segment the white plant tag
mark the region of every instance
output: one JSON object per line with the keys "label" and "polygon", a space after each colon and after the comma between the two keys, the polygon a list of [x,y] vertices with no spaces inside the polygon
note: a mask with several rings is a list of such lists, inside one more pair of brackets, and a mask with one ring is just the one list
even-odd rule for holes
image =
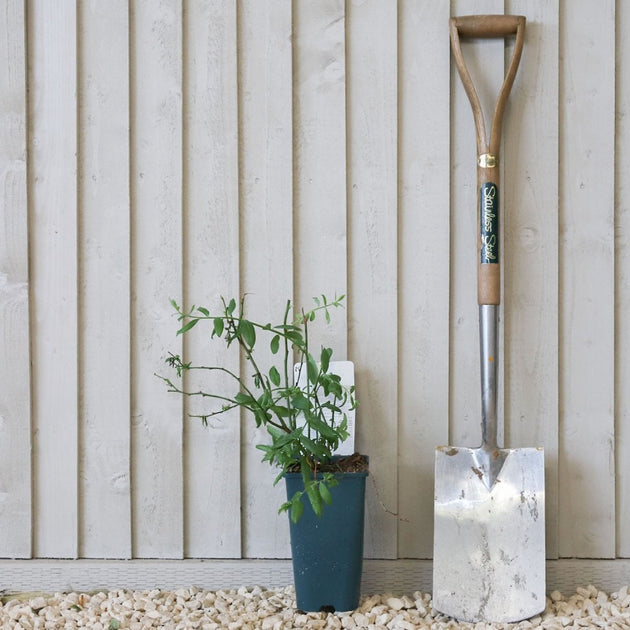
{"label": "white plant tag", "polygon": [[[350,409],[350,405],[347,403],[341,407],[341,411],[347,415],[347,429],[349,433],[349,437],[341,444],[333,454],[338,455],[352,455],[355,451],[355,409]],[[347,388],[353,387],[355,383],[354,366],[353,361],[331,361],[329,365],[329,373],[338,375],[341,379],[341,385]],[[306,388],[306,365],[297,363],[294,367],[294,375],[295,383],[301,388]]]}

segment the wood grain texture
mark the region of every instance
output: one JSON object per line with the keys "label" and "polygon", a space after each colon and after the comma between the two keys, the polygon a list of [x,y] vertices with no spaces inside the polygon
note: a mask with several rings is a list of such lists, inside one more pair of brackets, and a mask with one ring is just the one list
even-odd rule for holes
{"label": "wood grain texture", "polygon": [[0,14],[0,39],[4,44],[0,49],[0,92],[2,96],[0,107],[0,172],[2,196],[3,219],[0,223],[0,320],[3,324],[0,331],[0,472],[0,557],[27,558],[31,556],[31,466],[29,312],[26,149],[26,71],[25,8],[22,0],[9,0]]}
{"label": "wood grain texture", "polygon": [[616,178],[615,257],[616,300],[615,305],[615,413],[616,417],[615,432],[616,506],[616,557],[630,557],[630,466],[630,399],[630,358],[625,350],[630,345],[630,117],[630,42],[626,35],[630,26],[630,6],[620,2],[616,8],[616,118],[615,174]]}
{"label": "wood grain texture", "polygon": [[561,4],[560,52],[561,66],[560,97],[560,284],[560,444],[559,461],[561,556],[613,557],[615,552],[614,387],[614,228],[615,50],[615,3],[611,0],[596,4],[581,1]]}
{"label": "wood grain texture", "polygon": [[365,2],[348,6],[347,23],[348,188],[349,264],[349,356],[355,363],[355,379],[359,404],[356,419],[356,449],[370,456],[370,480],[367,486],[367,512],[365,536],[369,557],[392,558],[397,555],[397,519],[381,507],[380,500],[392,514],[397,512],[398,338],[394,322],[398,322],[397,259],[398,210],[397,197],[397,40],[398,16],[396,4]]}
{"label": "wood grain texture", "polygon": [[182,4],[176,0],[135,0],[131,6],[132,58],[131,137],[132,142],[131,181],[132,218],[131,229],[132,279],[133,288],[131,309],[132,341],[132,503],[133,553],[135,557],[183,558],[183,517],[182,398],[167,392],[165,386],[154,374],[162,370],[167,351],[181,355],[181,340],[174,337],[178,327],[168,298],[181,302],[182,277]]}
{"label": "wood grain texture", "polygon": [[[628,186],[628,10],[623,2],[516,0],[399,0],[240,0],[125,0],[69,2],[6,0],[0,15],[0,139],[0,166],[4,181],[0,238],[0,557],[288,557],[286,515],[275,515],[285,489],[270,487],[274,475],[254,447],[261,437],[246,418],[226,418],[207,431],[185,416],[201,408],[168,392],[153,373],[165,371],[167,351],[208,359],[202,327],[182,341],[168,300],[212,306],[219,295],[247,294],[252,314],[271,319],[280,316],[287,297],[307,307],[316,294],[348,293],[348,309],[336,312],[332,327],[315,326],[313,340],[333,346],[335,359],[354,359],[358,376],[358,447],[373,456],[365,556],[427,558],[431,554],[433,450],[440,442],[476,446],[480,437],[478,319],[476,294],[476,153],[472,113],[449,55],[448,15],[523,13],[527,18],[525,50],[506,112],[502,153],[504,356],[500,356],[506,446],[545,446],[548,556],[630,556],[628,345],[629,329]],[[487,110],[492,110],[512,48],[499,39],[464,42],[466,58]],[[240,366],[213,346],[216,359]],[[385,514],[380,502],[403,519]]]}
{"label": "wood grain texture", "polygon": [[[347,229],[346,152],[346,27],[345,4],[342,0],[293,0],[293,68],[294,204],[295,302],[308,308],[312,303],[312,297],[324,293],[341,295],[347,293],[348,239]],[[333,348],[335,360],[346,360],[348,339],[346,311],[337,311],[330,327],[314,326],[311,332],[323,344]]]}
{"label": "wood grain texture", "polygon": [[[184,32],[184,103],[184,180],[185,202],[184,231],[185,303],[188,308],[195,304],[215,309],[220,304],[219,296],[239,296],[238,140],[237,135],[237,25],[235,4],[230,1],[209,3],[195,0],[186,5]],[[231,411],[204,428],[199,419],[186,417],[184,421],[185,535],[185,557],[241,557],[240,438],[239,414]],[[233,347],[227,353],[219,341],[209,342],[209,327],[200,326],[184,336],[185,360],[201,365],[218,364],[238,373],[239,358]],[[210,386],[237,391],[230,379],[209,380],[207,376],[192,372],[185,379],[185,388],[192,392]],[[185,400],[185,415],[208,412],[208,403],[195,398]]]}
{"label": "wood grain texture", "polygon": [[107,3],[79,3],[79,181],[80,349],[79,353],[80,391],[80,556],[93,558],[131,558],[130,433],[130,311],[129,94],[129,38],[127,1],[118,0]]}
{"label": "wood grain texture", "polygon": [[72,3],[56,3],[34,0],[29,3],[28,34],[28,56],[38,62],[29,64],[29,202],[31,210],[29,220],[30,271],[32,292],[31,315],[32,386],[33,400],[33,526],[34,554],[40,557],[71,558],[78,556],[78,471],[77,278],[77,79],[76,6]]}
{"label": "wood grain texture", "polygon": [[558,5],[541,0],[537,2],[511,0],[507,8],[510,13],[527,15],[526,46],[505,118],[504,149],[506,176],[503,186],[504,193],[505,293],[505,444],[512,448],[541,446],[545,448],[546,489],[547,557],[558,557],[558,228],[558,129],[555,117],[558,107]]}
{"label": "wood grain texture", "polygon": [[398,455],[398,513],[406,520],[398,523],[398,557],[430,558],[433,550],[432,537],[419,534],[433,529],[434,465],[434,447],[448,443],[449,379],[449,221],[450,49],[448,45],[449,4],[423,1],[402,3],[399,18],[399,255],[399,295],[398,344],[399,386]]}
{"label": "wood grain texture", "polygon": [[[239,5],[239,83],[241,87],[240,138],[241,280],[248,310],[257,321],[281,323],[287,299],[293,299],[293,189],[292,44],[292,6],[289,0],[249,0]],[[243,557],[290,557],[287,515],[276,512],[286,498],[284,482],[271,486],[278,472],[261,462],[262,452],[255,448],[256,443],[269,443],[269,437],[264,429],[257,429],[250,415],[244,415],[241,457],[242,474],[243,538]],[[259,361],[268,370],[272,363],[272,353],[260,347]],[[296,39],[295,45],[300,48],[302,40]]]}

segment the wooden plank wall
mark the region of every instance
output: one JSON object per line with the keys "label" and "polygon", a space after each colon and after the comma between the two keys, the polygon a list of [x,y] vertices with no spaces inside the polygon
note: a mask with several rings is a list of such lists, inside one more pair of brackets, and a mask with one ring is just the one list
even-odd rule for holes
{"label": "wooden plank wall", "polygon": [[[480,439],[475,276],[475,148],[472,115],[449,54],[448,16],[467,13],[522,13],[528,17],[526,48],[506,115],[502,156],[504,257],[501,365],[503,436],[508,447],[544,445],[546,454],[548,556],[609,558],[630,556],[630,359],[630,259],[628,247],[630,52],[627,41],[630,13],[624,2],[521,0],[118,0],[6,0],[0,21],[0,166],[3,200],[0,243],[0,558],[279,558],[289,556],[287,517],[275,514],[284,493],[254,447],[261,435],[247,418],[234,413],[205,430],[187,414],[200,412],[199,401],[169,395],[157,377],[169,351],[197,360],[207,354],[203,330],[178,339],[169,297],[185,304],[216,304],[218,296],[247,294],[252,311],[265,320],[281,316],[287,298],[306,305],[314,294],[348,293],[347,308],[316,334],[334,347],[335,358],[355,361],[359,399],[357,445],[371,456],[365,555],[378,558],[430,558],[432,550],[433,451],[439,443],[474,445]],[[491,109],[513,45],[485,39],[464,44],[485,108]],[[215,348],[214,358],[238,372],[239,363]]]}

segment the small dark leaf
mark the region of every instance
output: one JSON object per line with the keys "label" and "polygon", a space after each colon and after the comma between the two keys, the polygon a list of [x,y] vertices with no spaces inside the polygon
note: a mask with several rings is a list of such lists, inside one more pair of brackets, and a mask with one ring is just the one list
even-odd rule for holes
{"label": "small dark leaf", "polygon": [[303,457],[300,461],[300,470],[302,477],[303,484],[306,486],[310,481],[312,471],[309,466],[308,461]]}
{"label": "small dark leaf", "polygon": [[279,348],[280,337],[279,335],[275,335],[272,339],[270,344],[270,348],[272,353],[275,354],[278,352]]}
{"label": "small dark leaf", "polygon": [[327,486],[323,482],[319,482],[319,492],[322,499],[329,506],[332,502],[332,497],[330,492]]}
{"label": "small dark leaf", "polygon": [[307,375],[309,380],[312,384],[316,384],[319,371],[317,364],[312,355],[308,354],[307,359]]}
{"label": "small dark leaf", "polygon": [[275,366],[272,366],[269,371],[269,377],[272,383],[277,387],[280,385],[281,379],[280,375],[278,371]]}
{"label": "small dark leaf", "polygon": [[303,394],[299,393],[291,398],[291,402],[293,407],[298,410],[303,411],[310,409],[310,402]]}
{"label": "small dark leaf", "polygon": [[322,514],[323,510],[323,504],[321,495],[315,482],[310,482],[305,488],[308,497],[314,512],[319,518]]}
{"label": "small dark leaf", "polygon": [[233,299],[231,299],[226,309],[227,314],[231,316],[233,313],[236,307],[236,301]]}
{"label": "small dark leaf", "polygon": [[323,373],[329,372],[328,371],[331,357],[333,352],[331,348],[322,347],[320,362],[321,364],[321,369]]}
{"label": "small dark leaf", "polygon": [[323,420],[312,414],[308,414],[307,421],[310,427],[320,434],[325,437],[332,438],[338,438],[337,433],[325,422]]}
{"label": "small dark leaf", "polygon": [[267,422],[270,418],[270,414],[263,409],[254,409],[254,414],[255,418],[256,426],[259,427]]}
{"label": "small dark leaf", "polygon": [[213,321],[213,334],[219,337],[221,337],[222,334],[224,329],[224,323],[222,318],[218,317],[216,317]]}
{"label": "small dark leaf", "polygon": [[243,319],[239,323],[237,331],[240,335],[247,346],[252,349],[255,344],[256,336],[255,329],[251,322],[247,320]]}
{"label": "small dark leaf", "polygon": [[254,398],[248,394],[242,392],[238,392],[235,396],[234,399],[236,403],[243,406],[247,406],[255,403]]}
{"label": "small dark leaf", "polygon": [[277,416],[282,418],[286,418],[291,416],[291,412],[286,406],[278,405],[274,405],[270,407],[270,411],[271,411],[277,415]]}
{"label": "small dark leaf", "polygon": [[293,523],[297,523],[302,515],[304,508],[303,504],[300,498],[291,500],[290,516]]}
{"label": "small dark leaf", "polygon": [[177,331],[177,335],[183,334],[190,330],[191,329],[197,324],[199,320],[197,319],[191,319],[190,321]]}
{"label": "small dark leaf", "polygon": [[304,340],[302,334],[299,332],[291,330],[286,330],[285,335],[291,342],[301,348],[304,344]]}

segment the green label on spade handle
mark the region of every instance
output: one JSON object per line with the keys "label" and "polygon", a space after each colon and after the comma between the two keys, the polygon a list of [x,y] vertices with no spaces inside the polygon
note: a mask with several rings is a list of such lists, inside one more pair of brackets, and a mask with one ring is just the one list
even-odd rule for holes
{"label": "green label on spade handle", "polygon": [[499,264],[499,196],[497,186],[491,182],[487,182],[482,185],[480,191],[480,210],[481,264]]}

